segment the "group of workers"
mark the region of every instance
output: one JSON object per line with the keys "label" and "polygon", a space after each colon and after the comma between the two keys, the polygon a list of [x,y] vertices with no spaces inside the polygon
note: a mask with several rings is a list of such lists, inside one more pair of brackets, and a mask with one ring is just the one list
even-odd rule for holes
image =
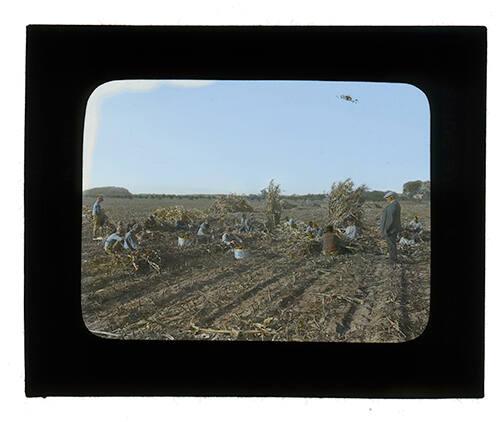
{"label": "group of workers", "polygon": [[[103,234],[107,217],[103,208],[102,204],[104,200],[103,195],[99,195],[94,203],[92,207],[93,225],[93,240],[98,240],[103,241],[104,248],[106,252],[116,252],[122,249],[132,252],[138,250],[138,240],[137,235],[143,227],[137,223],[132,223],[126,226],[121,222],[118,223],[113,233],[104,238]],[[196,233],[196,239],[198,243],[208,243],[215,238],[214,232],[210,227],[208,220],[204,220],[198,227]],[[243,240],[235,234],[232,226],[227,226],[222,235],[221,240],[224,245],[231,247],[238,247],[243,244]],[[253,220],[245,214],[242,215],[238,225],[238,231],[242,233],[254,231]],[[177,221],[175,224],[175,229],[189,231],[193,226],[183,221]],[[155,225],[154,216],[150,216],[145,223],[147,229],[150,224]],[[191,241],[182,242],[178,241],[178,246],[186,246],[191,244]]]}
{"label": "group of workers", "polygon": [[[322,248],[322,253],[325,255],[329,255],[342,253],[345,249],[345,241],[354,240],[357,236],[357,228],[354,223],[348,220],[348,224],[343,233],[336,232],[333,225],[328,225],[324,228],[313,222],[309,221],[303,229],[302,229],[306,235],[313,239],[321,242]],[[292,218],[287,217],[285,222],[286,226],[292,229],[299,229],[304,226],[304,224],[295,222]]]}
{"label": "group of workers", "polygon": [[118,222],[113,233],[104,238],[103,235],[106,225],[107,217],[103,208],[102,203],[104,199],[102,195],[98,195],[98,196],[92,207],[93,225],[93,240],[98,240],[103,241],[104,248],[106,252],[115,252],[122,248],[123,249],[133,252],[138,249],[138,242],[137,235],[141,229],[141,225],[134,222],[126,225],[121,221]]}
{"label": "group of workers", "polygon": [[104,248],[106,252],[116,252],[121,249],[121,248],[130,252],[135,252],[138,248],[138,242],[137,235],[140,230],[140,225],[136,223],[132,223],[126,226],[121,222],[119,222],[114,233],[110,234],[104,241]]}
{"label": "group of workers", "polygon": [[[243,240],[235,233],[236,229],[229,225],[225,227],[225,228],[223,233],[221,237],[221,242],[225,245],[231,247],[231,248],[236,247],[243,245]],[[199,243],[207,243],[215,238],[214,230],[210,229],[210,225],[208,221],[205,221],[199,225],[198,230],[196,234],[196,238]],[[250,232],[254,230],[251,224],[251,220],[243,214],[237,230],[242,233]]]}
{"label": "group of workers", "polygon": [[[397,250],[398,236],[401,232],[401,207],[394,192],[387,192],[384,197],[388,204],[384,209],[380,221],[380,230],[387,243],[390,261],[394,264],[398,261]],[[132,223],[126,227],[119,222],[114,233],[110,234],[104,241],[104,247],[107,252],[114,251],[121,247],[130,251],[138,250],[138,243],[137,234],[142,227],[138,224]],[[310,220],[306,226],[305,233],[321,241],[323,254],[329,254],[338,253],[344,246],[344,241],[341,235],[336,233],[333,226],[329,225],[324,229]],[[105,223],[107,219],[102,206],[103,196],[99,195],[92,207],[93,223],[93,240],[103,240],[103,237],[97,237],[98,233],[103,231]],[[195,238],[202,243],[207,243],[216,237],[208,221],[204,221],[198,227]],[[235,234],[232,226],[227,226],[221,238],[222,243],[230,247],[238,247],[243,244],[243,240]],[[252,219],[243,213],[237,226],[239,232],[246,233],[254,230]],[[347,240],[355,240],[359,232],[354,220],[348,219],[346,228],[343,233]],[[408,226],[409,230],[417,234],[422,231],[422,226],[416,215],[414,219]],[[286,217],[285,225],[296,230],[297,224],[293,218]],[[188,229],[187,223],[177,221],[176,228],[181,229]]]}
{"label": "group of workers", "polygon": [[318,237],[322,236],[323,232],[323,229],[316,223],[311,222],[313,221],[309,221],[305,229],[305,233],[313,236]]}
{"label": "group of workers", "polygon": [[[196,233],[196,238],[199,243],[204,243],[209,241],[215,238],[214,231],[210,227],[210,223],[206,220],[200,224]],[[224,231],[221,238],[222,242],[227,245],[232,245],[241,244],[244,242],[233,232],[235,231],[232,226],[227,226]],[[251,217],[249,217],[244,213],[243,213],[238,224],[236,226],[237,231],[241,233],[248,233],[254,231],[254,223]],[[182,228],[178,227],[176,224],[176,228]]]}
{"label": "group of workers", "polygon": [[[382,213],[380,221],[380,231],[387,244],[390,262],[395,265],[398,261],[398,254],[397,250],[398,240],[398,236],[401,232],[401,207],[396,195],[392,192],[388,192],[383,196],[387,203]],[[328,225],[322,233],[322,228],[310,221],[305,230],[306,233],[314,236],[322,241],[322,253],[329,254],[337,253],[344,249],[345,238],[351,241],[356,239],[358,235],[358,230],[354,220],[350,218],[345,222],[345,228],[343,232],[344,238],[336,233],[332,225]],[[417,233],[421,233],[422,225],[419,221],[416,215],[414,219],[407,227]],[[296,228],[297,224],[292,218],[286,217],[286,225],[292,228]]]}

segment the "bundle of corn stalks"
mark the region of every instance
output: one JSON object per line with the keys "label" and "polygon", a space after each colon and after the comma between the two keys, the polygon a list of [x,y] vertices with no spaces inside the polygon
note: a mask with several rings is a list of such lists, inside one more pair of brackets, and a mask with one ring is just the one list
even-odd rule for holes
{"label": "bundle of corn stalks", "polygon": [[131,252],[120,251],[111,253],[113,265],[120,267],[126,267],[131,265],[136,273],[138,270],[150,268],[158,274],[160,271],[161,259],[160,254],[155,248],[143,248],[142,250]]}
{"label": "bundle of corn stalks", "polygon": [[235,194],[231,194],[224,196],[220,197],[214,201],[209,210],[212,213],[220,215],[236,212],[253,212],[254,210],[252,206],[247,202],[245,198]]}
{"label": "bundle of corn stalks", "polygon": [[203,220],[207,217],[206,213],[200,210],[196,209],[186,209],[182,206],[175,206],[171,207],[168,207],[156,209],[153,213],[153,215],[159,222],[164,223],[169,223],[174,224],[178,221],[189,223],[195,223],[199,221]]}
{"label": "bundle of corn stalks", "polygon": [[364,197],[363,195],[367,188],[364,184],[356,188],[355,187],[351,179],[346,179],[345,181],[337,183],[333,183],[329,197],[328,212],[329,210],[329,218],[332,223],[337,226],[343,226],[349,220],[353,221],[356,226],[362,226]]}
{"label": "bundle of corn stalks", "polygon": [[280,197],[280,185],[274,183],[274,180],[272,179],[269,184],[268,188],[266,190],[266,204],[267,226],[271,230],[275,227],[280,223],[282,208]]}
{"label": "bundle of corn stalks", "polygon": [[305,233],[304,230],[292,229],[285,226],[279,226],[275,233],[274,238],[276,244],[282,245],[283,250],[285,250],[290,257],[309,256],[319,254],[322,250],[322,242],[312,234]]}
{"label": "bundle of corn stalks", "polygon": [[300,240],[293,244],[289,249],[289,254],[292,256],[308,256],[317,255],[322,252],[322,246],[321,242],[314,239],[306,237],[306,238]]}

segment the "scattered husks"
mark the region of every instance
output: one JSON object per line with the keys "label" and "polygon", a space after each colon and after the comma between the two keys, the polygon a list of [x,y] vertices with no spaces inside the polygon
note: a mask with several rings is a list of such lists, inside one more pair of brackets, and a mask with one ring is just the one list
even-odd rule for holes
{"label": "scattered husks", "polygon": [[290,230],[285,233],[289,236],[286,240],[287,249],[290,256],[308,256],[315,255],[319,254],[322,250],[322,246],[321,241],[317,240],[312,236],[300,231],[296,230]]}
{"label": "scattered husks", "polygon": [[118,267],[127,267],[131,265],[135,272],[141,269],[149,268],[158,273],[160,272],[161,259],[160,254],[156,249],[143,247],[142,250],[131,252],[122,251],[122,250],[112,254],[112,264]]}

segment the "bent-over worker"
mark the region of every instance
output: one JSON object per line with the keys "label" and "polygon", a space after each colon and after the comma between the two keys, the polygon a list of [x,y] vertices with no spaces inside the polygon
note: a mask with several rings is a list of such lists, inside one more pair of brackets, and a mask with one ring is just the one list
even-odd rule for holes
{"label": "bent-over worker", "polygon": [[419,218],[416,214],[413,219],[409,222],[408,226],[412,231],[416,233],[420,233],[422,231],[423,227],[422,223],[419,220]]}
{"label": "bent-over worker", "polygon": [[241,239],[233,233],[230,227],[227,227],[222,236],[222,242],[227,246],[233,246],[237,244],[241,244],[243,243]]}
{"label": "bent-over worker", "polygon": [[136,235],[139,231],[140,230],[140,226],[138,224],[134,224],[126,234],[124,238],[124,241],[123,246],[126,250],[135,251],[138,249],[138,240]]}
{"label": "bent-over worker", "polygon": [[199,242],[203,242],[205,243],[210,241],[211,237],[210,225],[209,225],[208,221],[204,221],[199,227],[197,233],[197,238]]}
{"label": "bent-over worker", "polygon": [[109,253],[117,251],[119,247],[123,245],[124,235],[124,227],[120,221],[116,228],[115,232],[108,236],[104,243],[104,250]]}
{"label": "bent-over worker", "polygon": [[305,232],[305,233],[310,235],[314,235],[316,230],[312,221],[309,221],[306,227]]}

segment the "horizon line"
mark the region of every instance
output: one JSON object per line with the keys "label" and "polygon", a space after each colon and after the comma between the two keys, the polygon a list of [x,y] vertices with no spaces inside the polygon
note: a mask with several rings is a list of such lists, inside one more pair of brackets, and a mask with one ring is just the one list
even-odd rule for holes
{"label": "horizon line", "polygon": [[[255,195],[260,196],[261,192],[247,193],[228,192],[226,193],[221,192],[203,193],[175,193],[165,192],[161,193],[149,192],[137,192],[139,193],[131,192],[129,189],[125,188],[131,195],[159,195],[182,196],[230,196],[228,195],[246,196]],[[325,195],[329,194],[330,190],[323,192],[295,193],[281,193],[281,196],[295,196],[318,195]],[[369,189],[369,188],[365,191],[370,192],[385,192],[390,191],[398,193],[400,192],[393,189]],[[104,186],[102,187],[96,187],[84,189],[82,191],[83,194],[87,191],[95,189],[111,188],[115,186]],[[421,182],[430,182],[428,180]],[[361,185],[356,185],[357,188]],[[401,192],[404,190],[402,188]]]}
{"label": "horizon line", "polygon": [[[252,195],[259,195],[261,191],[248,193],[239,193],[231,191],[226,193],[220,192],[212,192],[182,193],[164,192],[160,193],[150,192],[140,192],[136,193],[123,186],[103,185],[104,186],[88,187],[86,188],[82,187],[82,193],[89,190],[98,189],[114,188],[126,190],[133,195],[143,195],[147,194],[152,195],[177,195],[181,196],[186,195],[232,195],[232,194],[241,196]],[[388,188],[385,189],[373,188],[366,184],[354,184],[355,188],[365,186],[368,192],[377,191],[394,191],[394,189]],[[331,189],[330,187],[327,191],[312,193],[314,192],[302,193],[293,193],[285,194],[286,196],[291,195],[316,195],[328,193]],[[415,179],[413,180],[409,180],[403,183],[402,191],[405,183],[415,182],[430,183],[430,179],[423,180],[421,179]],[[332,182],[331,185],[343,182],[349,178]],[[263,189],[267,189],[266,185]]]}

